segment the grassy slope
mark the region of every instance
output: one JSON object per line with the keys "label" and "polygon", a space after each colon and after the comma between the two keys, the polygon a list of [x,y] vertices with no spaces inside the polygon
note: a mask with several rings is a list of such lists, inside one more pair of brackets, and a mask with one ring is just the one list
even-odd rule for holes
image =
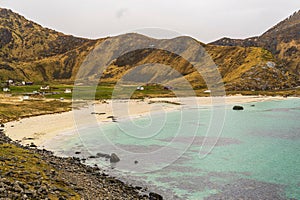
{"label": "grassy slope", "polygon": [[7,144],[3,143],[5,144],[0,144],[0,157],[2,161],[0,164],[0,171],[9,182],[14,183],[17,181],[27,185],[27,190],[34,190],[34,186],[27,183],[33,183],[42,179],[41,185],[47,188],[59,188],[61,192],[57,193],[49,194],[47,198],[54,199],[59,199],[59,197],[63,197],[69,199],[81,199],[79,194],[75,192],[72,188],[68,187],[63,180],[56,180],[50,175],[54,173],[59,173],[59,171],[44,161],[43,160],[40,155],[24,149],[18,147],[12,144]]}

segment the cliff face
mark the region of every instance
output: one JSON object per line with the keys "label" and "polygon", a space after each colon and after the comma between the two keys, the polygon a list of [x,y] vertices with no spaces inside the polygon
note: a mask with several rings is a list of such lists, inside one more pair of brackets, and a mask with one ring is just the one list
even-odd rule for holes
{"label": "cliff face", "polygon": [[[73,83],[79,68],[86,57],[97,45],[101,43],[107,39],[90,40],[63,34],[43,27],[7,9],[0,9],[0,80],[4,81],[8,79],[23,80],[38,82],[64,82]],[[218,66],[218,68],[223,78],[227,90],[272,90],[286,88],[291,88],[299,84],[299,11],[292,16],[272,28],[261,36],[242,40],[236,40],[225,38],[207,45],[202,44],[208,53]],[[179,56],[163,51],[148,48],[143,49],[123,55],[114,61],[107,69],[104,73],[101,81],[108,83],[115,83],[129,71],[135,67],[149,63],[158,63],[171,66],[175,69],[196,88],[206,88],[206,84],[201,74],[197,73],[189,63]],[[163,79],[166,72],[159,68],[152,68],[148,66],[143,70],[139,71],[138,76],[147,76],[149,81],[153,82]],[[127,34],[125,38],[136,38],[140,40],[146,40],[150,38],[144,36],[135,34]],[[97,70],[93,68],[87,68],[85,74],[92,78]],[[186,53],[190,56],[195,56],[192,48],[187,48]],[[114,53],[107,50],[108,55]],[[176,76],[172,76],[176,80]]]}

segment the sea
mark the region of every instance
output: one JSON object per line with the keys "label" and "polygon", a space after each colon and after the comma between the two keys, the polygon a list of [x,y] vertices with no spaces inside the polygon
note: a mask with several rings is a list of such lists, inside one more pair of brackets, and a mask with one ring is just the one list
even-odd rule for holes
{"label": "sea", "polygon": [[[245,110],[238,111],[232,109],[233,105],[203,106],[184,106],[172,112],[156,112],[133,118],[116,119],[114,123],[91,123],[87,125],[79,124],[76,130],[61,133],[61,134],[44,144],[47,149],[54,151],[57,156],[77,156],[84,160],[86,164],[100,167],[107,173],[118,178],[123,181],[133,185],[137,185],[160,194],[166,199],[188,199],[192,200],[209,199],[300,199],[300,98],[290,98],[285,100],[278,100],[241,104]],[[105,155],[115,153],[121,160],[116,163],[111,163]],[[79,155],[74,152],[81,152]]]}

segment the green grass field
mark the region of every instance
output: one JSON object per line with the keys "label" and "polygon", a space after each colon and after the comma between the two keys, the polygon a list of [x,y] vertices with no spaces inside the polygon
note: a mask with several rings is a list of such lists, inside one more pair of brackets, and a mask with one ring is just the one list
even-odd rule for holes
{"label": "green grass field", "polygon": [[[64,98],[65,99],[72,99],[74,92],[78,97],[83,99],[87,98],[89,99],[93,98],[97,100],[104,99],[111,99],[112,95],[119,98],[129,98],[128,94],[132,98],[156,97],[169,97],[174,96],[173,92],[169,90],[165,90],[160,86],[144,86],[145,90],[141,91],[136,90],[136,88],[131,86],[122,87],[121,90],[115,89],[113,85],[100,85],[96,88],[91,86],[82,86],[62,85],[50,85],[50,90],[40,90],[41,85],[31,85],[29,86],[10,86],[10,92],[6,92],[14,96],[31,94],[35,91],[40,92],[44,92],[47,94],[43,95],[47,98],[56,99]],[[65,89],[72,89],[73,93],[65,93]],[[5,93],[2,90],[1,93]]]}
{"label": "green grass field", "polygon": [[[50,90],[40,90],[41,85],[32,85],[30,86],[11,86],[9,94],[11,94],[14,96],[25,95],[29,93],[33,93],[34,91],[43,92],[47,93],[43,96],[50,99],[72,99],[74,94],[76,94],[75,99],[92,99],[99,100],[103,99],[120,98],[128,98],[137,99],[149,97],[173,97],[179,93],[184,94],[184,91],[176,90],[173,91],[169,90],[165,90],[161,85],[156,85],[144,86],[144,91],[136,90],[136,86],[125,86],[121,88],[115,88],[114,85],[100,85],[96,88],[91,86],[82,86],[62,85],[50,85]],[[272,91],[226,91],[227,95],[241,94],[246,95],[267,95],[271,96],[278,95],[285,96],[283,95],[294,96],[292,95],[300,96],[300,88],[297,89],[290,90]],[[209,96],[209,94],[204,94],[202,89],[193,91],[199,96]],[[70,93],[65,93],[65,89],[70,89],[74,92]]]}

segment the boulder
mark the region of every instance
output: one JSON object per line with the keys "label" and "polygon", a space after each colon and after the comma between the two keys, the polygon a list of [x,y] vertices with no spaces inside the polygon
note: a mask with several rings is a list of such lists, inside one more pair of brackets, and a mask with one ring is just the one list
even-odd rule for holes
{"label": "boulder", "polygon": [[110,157],[110,162],[112,163],[116,163],[120,161],[120,158],[114,153],[112,153]]}
{"label": "boulder", "polygon": [[110,159],[111,156],[109,154],[101,153],[97,153],[96,156],[98,158],[102,157]]}
{"label": "boulder", "polygon": [[233,107],[233,110],[244,110],[243,106],[237,106],[237,105]]}
{"label": "boulder", "polygon": [[152,192],[150,192],[149,195],[149,199],[152,200],[163,200],[163,197],[160,195],[156,193]]}
{"label": "boulder", "polygon": [[32,142],[29,146],[29,147],[34,148],[38,147],[33,143]]}

